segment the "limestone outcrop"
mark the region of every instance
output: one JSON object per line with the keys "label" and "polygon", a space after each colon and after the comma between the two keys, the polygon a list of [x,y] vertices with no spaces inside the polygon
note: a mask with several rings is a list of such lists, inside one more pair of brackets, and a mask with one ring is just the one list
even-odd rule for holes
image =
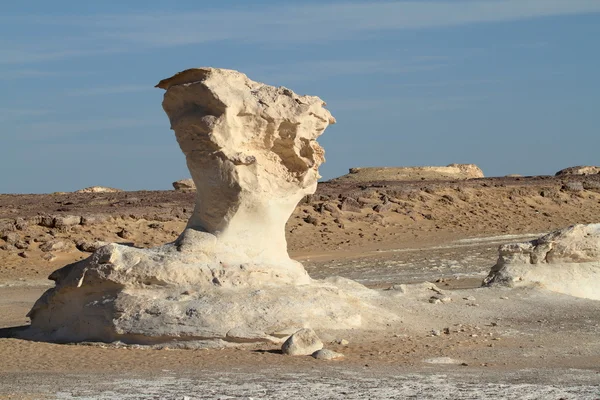
{"label": "limestone outcrop", "polygon": [[576,225],[556,231],[529,242],[502,245],[499,250],[499,259],[484,281],[484,285],[503,285],[510,286],[539,285],[549,290],[578,297],[600,300],[600,224],[591,224],[587,225]]}
{"label": "limestone outcrop", "polygon": [[575,166],[573,167],[566,168],[557,172],[554,176],[560,176],[581,175],[593,175],[600,174],[600,166]]}
{"label": "limestone outcrop", "polygon": [[75,191],[74,193],[112,193],[121,192],[124,190],[114,188],[98,186],[91,186],[93,187],[89,187]]}
{"label": "limestone outcrop", "polygon": [[89,258],[55,271],[50,277],[57,284],[39,299],[28,314],[32,321],[30,337],[60,341],[82,341],[87,340],[179,346],[237,345],[250,342],[280,342],[301,328],[328,329],[351,329],[366,323],[371,329],[395,319],[394,315],[382,313],[374,303],[379,295],[357,283],[340,278],[323,281],[312,281],[301,264],[289,258],[284,232],[285,224],[298,202],[316,189],[319,165],[324,161],[324,151],[315,140],[334,120],[319,97],[298,95],[283,87],[277,88],[253,81],[237,71],[209,68],[185,70],[156,85],[166,90],[163,103],[197,189],[195,209],[184,231],[175,242],[151,249],[140,249],[114,243],[101,247]]}
{"label": "limestone outcrop", "polygon": [[331,181],[350,182],[387,181],[405,181],[424,180],[428,181],[445,180],[461,180],[483,178],[484,174],[480,168],[473,164],[451,164],[447,166],[398,167],[358,167],[349,169],[349,174],[334,179]]}

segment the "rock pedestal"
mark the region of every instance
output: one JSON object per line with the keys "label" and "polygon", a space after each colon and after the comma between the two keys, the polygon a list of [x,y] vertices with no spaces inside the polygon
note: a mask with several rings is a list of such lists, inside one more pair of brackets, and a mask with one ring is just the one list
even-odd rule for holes
{"label": "rock pedestal", "polygon": [[154,249],[139,249],[113,243],[99,249],[89,258],[56,271],[49,277],[57,283],[39,299],[29,313],[32,322],[29,335],[44,340],[67,341],[94,341],[191,346],[222,345],[264,341],[278,342],[301,328],[330,329],[358,328],[367,319],[374,322],[380,314],[368,301],[378,295],[356,283],[346,280],[312,281],[300,263],[289,259],[285,237],[285,224],[300,199],[316,190],[319,166],[324,160],[324,151],[315,140],[334,119],[318,97],[297,95],[288,89],[254,82],[238,71],[209,68],[184,70],[156,86],[166,90],[163,103],[197,189],[196,205],[186,229],[175,242]]}

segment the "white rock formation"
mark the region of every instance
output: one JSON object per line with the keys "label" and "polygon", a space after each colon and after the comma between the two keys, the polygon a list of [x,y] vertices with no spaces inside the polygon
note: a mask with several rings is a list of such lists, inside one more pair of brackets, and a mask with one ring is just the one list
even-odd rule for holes
{"label": "white rock formation", "polygon": [[283,87],[278,88],[252,81],[237,71],[208,68],[186,70],[161,82],[157,86],[166,90],[163,104],[197,188],[196,207],[185,230],[174,243],[147,250],[112,244],[100,248],[89,258],[56,271],[49,277],[57,283],[39,299],[29,313],[32,323],[31,336],[47,340],[68,341],[94,340],[111,342],[118,340],[131,343],[197,346],[267,341],[279,342],[300,328],[329,329],[357,328],[366,320],[370,329],[393,320],[395,315],[383,313],[370,302],[379,295],[358,284],[341,278],[324,281],[312,281],[301,264],[289,258],[284,232],[285,224],[299,200],[316,190],[319,166],[324,160],[324,152],[315,140],[334,120],[319,97],[298,95]]}
{"label": "white rock formation", "polygon": [[499,258],[496,264],[484,281],[484,285],[493,285],[497,284],[510,286],[539,285],[549,290],[578,297],[600,300],[600,224],[576,225],[553,232],[538,239],[528,242],[502,245],[499,250]]}

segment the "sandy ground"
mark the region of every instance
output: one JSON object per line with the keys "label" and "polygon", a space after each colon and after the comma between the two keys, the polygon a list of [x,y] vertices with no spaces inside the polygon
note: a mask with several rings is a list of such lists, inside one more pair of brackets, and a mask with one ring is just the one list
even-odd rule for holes
{"label": "sandy ground", "polygon": [[[76,249],[75,242],[82,239],[120,240],[144,247],[170,240],[182,229],[194,195],[170,192],[123,193],[92,197],[76,195],[0,196],[0,217],[32,219],[38,214],[105,215],[107,220],[63,229],[43,227],[30,222],[24,229],[13,230],[23,238],[49,237],[72,241],[72,248],[54,253],[58,259],[45,262],[39,243],[32,240],[27,259],[10,249],[0,252],[0,399],[83,399],[310,398],[561,399],[600,399],[600,302],[552,293],[541,288],[515,289],[478,287],[482,279],[496,260],[498,244],[529,239],[547,231],[573,223],[599,222],[600,196],[599,190],[563,191],[564,182],[553,177],[519,180],[437,183],[434,188],[418,183],[382,188],[378,182],[364,189],[353,187],[320,187],[317,197],[300,205],[287,227],[292,256],[302,261],[313,278],[341,275],[383,291],[395,284],[411,283],[412,292],[395,294],[402,322],[382,331],[319,331],[327,348],[344,353],[344,359],[326,362],[307,357],[285,357],[272,345],[257,345],[242,349],[206,350],[163,350],[92,344],[63,345],[14,339],[15,328],[29,323],[25,315],[38,296],[51,284],[44,276],[65,263],[89,255]],[[370,195],[374,202],[358,212],[341,211],[340,215],[319,211],[324,203],[342,204],[340,196],[355,195],[356,190]],[[433,291],[418,284],[425,281],[434,282],[452,302],[434,305],[428,301]],[[383,191],[398,191],[393,198],[398,210],[372,211],[382,200]],[[116,234],[124,228],[129,232],[126,239]],[[95,208],[89,205],[93,199],[104,204]],[[338,339],[348,339],[348,346],[337,344]],[[304,221],[310,214],[318,223]],[[144,203],[146,198],[154,198],[152,205]],[[470,197],[460,200],[457,196],[467,193]]]}

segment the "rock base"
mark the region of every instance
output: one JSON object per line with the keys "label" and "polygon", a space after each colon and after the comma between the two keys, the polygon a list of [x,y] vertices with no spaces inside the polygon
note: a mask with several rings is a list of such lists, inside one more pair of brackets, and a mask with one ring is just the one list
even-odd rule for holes
{"label": "rock base", "polygon": [[87,259],[67,266],[54,272],[50,277],[57,285],[45,293],[36,303],[28,315],[31,319],[31,327],[27,333],[28,338],[59,342],[75,342],[92,341],[150,345],[169,345],[174,347],[223,346],[263,342],[279,343],[299,329],[307,327],[326,330],[358,328],[366,324],[371,329],[396,318],[373,305],[380,294],[354,282],[339,277],[321,281],[310,280],[300,263],[289,260],[285,268],[238,262],[226,262],[213,260],[217,255],[209,250],[186,253],[185,240],[153,249],[145,250],[114,244],[103,247]]}

